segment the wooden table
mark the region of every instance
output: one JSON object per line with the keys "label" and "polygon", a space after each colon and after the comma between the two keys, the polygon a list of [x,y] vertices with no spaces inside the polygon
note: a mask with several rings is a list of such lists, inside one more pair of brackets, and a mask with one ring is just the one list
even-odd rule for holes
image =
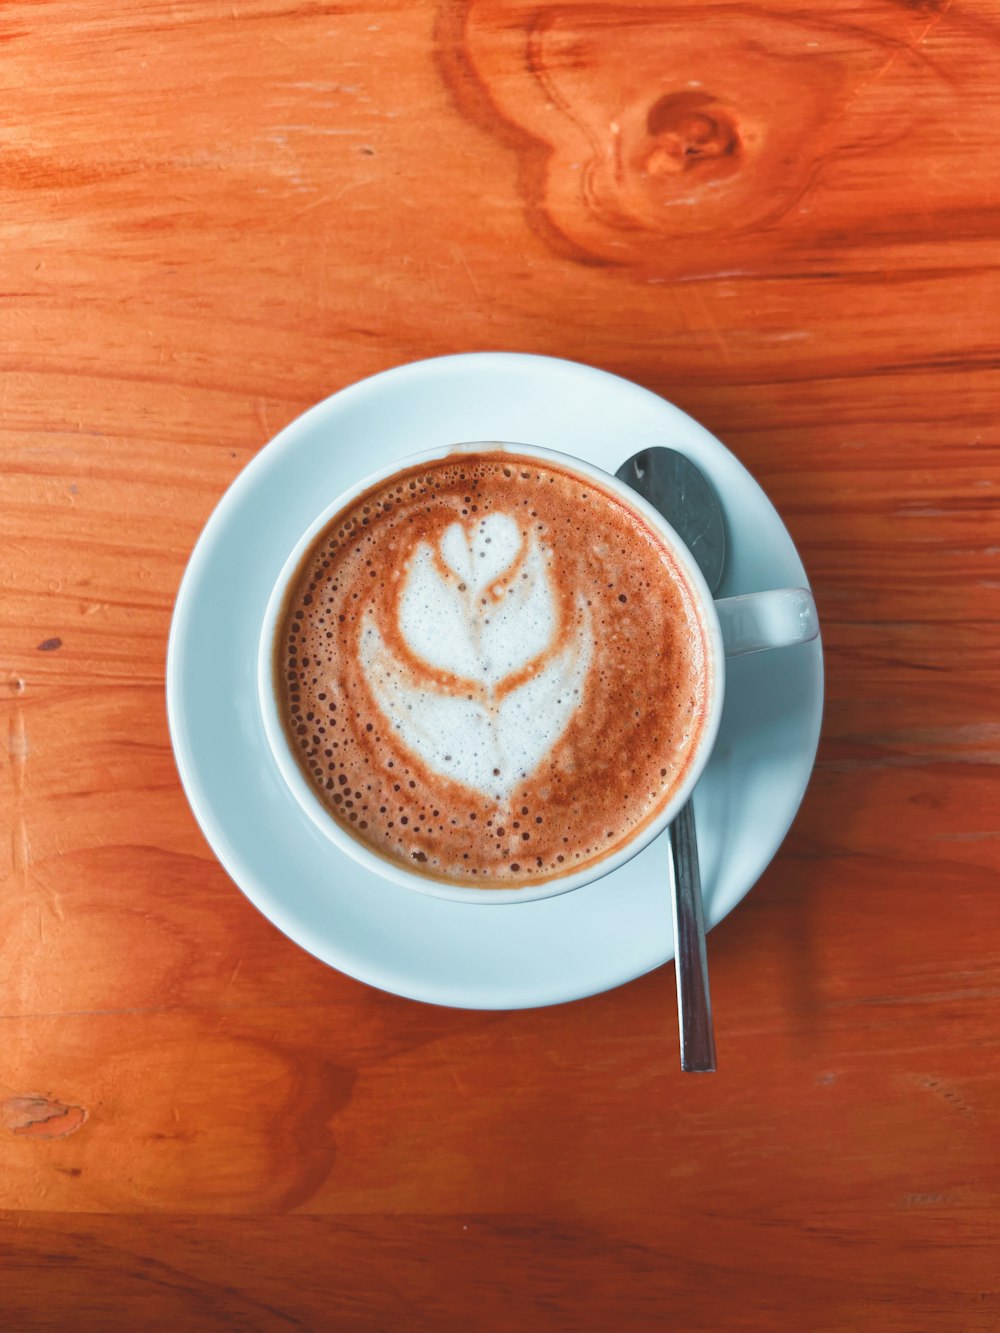
{"label": "wooden table", "polygon": [[[0,370],[0,687],[3,691],[0,938],[0,1326],[19,1329],[998,1329],[1000,1154],[998,819],[1000,284],[997,267],[1000,11],[986,0],[875,0],[830,6],[453,0],[346,5],[316,0],[133,0],[125,5],[11,0],[0,15]],[[317,963],[274,930],[231,885],[197,830],[174,769],[164,713],[164,653],[175,590],[198,532],[228,483],[278,429],[314,401],[369,373],[423,356],[487,347],[560,354],[625,374],[676,402],[720,435],[761,480],[786,518],[814,581],[825,633],[829,699],[818,767],[794,832],[758,887],[709,939],[721,1065],[716,1078],[679,1075],[671,967],[600,998],[546,1011],[499,1014],[437,1010],[376,992]]]}

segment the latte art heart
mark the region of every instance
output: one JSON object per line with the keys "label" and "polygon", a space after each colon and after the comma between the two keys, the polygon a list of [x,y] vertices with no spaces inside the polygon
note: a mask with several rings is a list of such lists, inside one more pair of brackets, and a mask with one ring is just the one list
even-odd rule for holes
{"label": "latte art heart", "polygon": [[401,660],[383,637],[373,610],[365,614],[359,639],[359,662],[372,695],[401,740],[432,771],[505,804],[518,784],[533,772],[560,737],[581,701],[592,652],[589,614],[583,598],[575,601],[573,625],[561,636],[558,603],[548,580],[546,548],[531,534],[522,534],[512,518],[495,512],[470,531],[458,523],[447,528],[437,550],[422,542],[413,554],[398,605],[398,633],[412,661]]}
{"label": "latte art heart", "polygon": [[514,567],[523,551],[525,538],[515,519],[508,515],[494,512],[473,525],[453,523],[445,531],[440,542],[440,553],[450,572],[461,582],[467,583],[474,594]]}
{"label": "latte art heart", "polygon": [[521,532],[512,518],[494,513],[470,530],[456,522],[445,531],[436,549],[423,541],[410,558],[398,610],[399,631],[407,648],[434,668],[493,687],[543,652],[558,631],[558,609],[547,575],[545,553],[533,536]]}
{"label": "latte art heart", "polygon": [[347,504],[315,539],[289,588],[275,643],[276,691],[288,744],[331,819],[375,852],[413,871],[471,886],[511,888],[581,870],[623,846],[661,810],[688,771],[704,722],[706,641],[694,594],[661,536],[615,495],[558,464],[504,450],[458,453],[399,472]]}

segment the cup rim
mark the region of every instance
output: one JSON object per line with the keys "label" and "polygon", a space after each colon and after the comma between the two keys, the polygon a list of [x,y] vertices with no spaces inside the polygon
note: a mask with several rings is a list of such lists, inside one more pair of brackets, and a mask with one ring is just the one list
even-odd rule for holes
{"label": "cup rim", "polygon": [[[725,687],[725,652],[713,595],[687,546],[659,510],[611,473],[571,454],[541,446],[511,441],[462,441],[406,455],[366,475],[327,504],[300,536],[281,567],[268,599],[258,641],[257,668],[258,705],[269,750],[282,779],[302,812],[335,846],[365,868],[409,889],[452,901],[484,905],[533,902],[558,896],[605,878],[634,857],[659,836],[688,801],[712,753],[720,725]],[[709,657],[709,696],[699,741],[682,782],[662,810],[615,851],[586,868],[533,885],[512,889],[468,887],[414,872],[367,847],[338,824],[303,775],[287,738],[278,709],[273,676],[274,638],[289,583],[316,537],[335,515],[370,488],[411,467],[440,460],[456,453],[477,453],[487,449],[543,459],[609,490],[633,509],[663,537],[696,595]]]}

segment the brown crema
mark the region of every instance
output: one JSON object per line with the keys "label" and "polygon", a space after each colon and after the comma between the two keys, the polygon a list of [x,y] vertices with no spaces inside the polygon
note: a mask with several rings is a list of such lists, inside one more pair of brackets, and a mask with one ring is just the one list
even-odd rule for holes
{"label": "brown crema", "polygon": [[[682,781],[698,747],[709,696],[707,641],[694,592],[661,535],[612,491],[551,462],[499,449],[454,454],[395,474],[351,502],[318,534],[289,585],[274,642],[275,689],[287,739],[306,778],[335,821],[372,851],[414,872],[471,888],[515,888],[575,873],[619,850],[663,810]],[[466,613],[474,622],[469,643],[486,644],[491,619],[500,641],[499,668],[455,650],[458,669],[447,669],[449,624]],[[441,588],[440,603],[454,618],[423,639],[408,628],[406,602],[419,587]],[[493,559],[490,534],[520,543],[509,562],[471,589],[453,552]],[[504,745],[503,727],[526,742],[518,772],[457,752],[462,744]]]}

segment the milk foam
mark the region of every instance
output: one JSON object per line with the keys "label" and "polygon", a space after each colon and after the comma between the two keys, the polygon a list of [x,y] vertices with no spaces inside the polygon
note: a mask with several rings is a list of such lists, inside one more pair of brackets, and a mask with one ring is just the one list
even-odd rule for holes
{"label": "milk foam", "polygon": [[275,684],[287,739],[308,782],[339,826],[377,853],[413,871],[484,889],[542,882],[602,861],[657,815],[689,768],[703,727],[708,686],[705,636],[694,594],[659,534],[609,492],[561,467],[506,451],[485,449],[403,469],[355,498],[319,534],[290,586],[275,640]]}
{"label": "milk foam", "polygon": [[373,697],[404,744],[435,774],[473,789],[503,805],[517,785],[535,770],[560,738],[581,701],[593,650],[590,619],[584,599],[577,599],[570,633],[554,652],[560,633],[559,612],[548,570],[552,554],[508,514],[494,512],[470,527],[455,522],[445,530],[436,549],[420,542],[409,562],[398,604],[398,630],[407,651],[441,674],[434,686],[399,657],[386,642],[371,611],[364,616],[359,639],[359,662]]}

